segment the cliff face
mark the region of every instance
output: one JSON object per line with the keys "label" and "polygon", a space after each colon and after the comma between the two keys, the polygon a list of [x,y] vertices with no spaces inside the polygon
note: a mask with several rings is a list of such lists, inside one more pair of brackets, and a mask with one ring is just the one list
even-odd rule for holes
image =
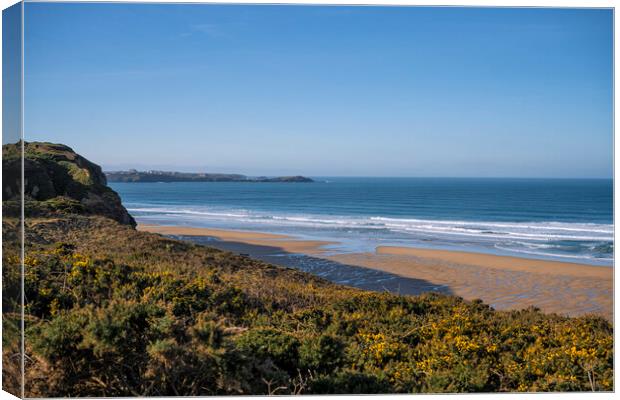
{"label": "cliff face", "polygon": [[[42,212],[59,212],[68,211],[86,214],[102,215],[113,219],[120,223],[135,226],[135,221],[123,206],[117,193],[108,187],[106,178],[100,167],[74,152],[70,147],[58,144],[35,142],[26,142],[24,146],[24,192],[26,203],[26,213],[35,215]],[[3,170],[4,174],[3,193],[5,200],[18,200],[21,162],[19,144],[3,145]]]}

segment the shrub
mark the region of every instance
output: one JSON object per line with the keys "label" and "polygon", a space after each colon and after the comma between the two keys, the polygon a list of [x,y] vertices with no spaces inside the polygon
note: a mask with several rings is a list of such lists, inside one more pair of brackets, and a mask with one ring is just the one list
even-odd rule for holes
{"label": "shrub", "polygon": [[300,344],[297,338],[289,334],[273,328],[259,328],[257,329],[251,329],[238,340],[237,344],[239,348],[258,359],[270,359],[279,368],[289,373],[290,376],[295,375],[299,366],[299,350]]}
{"label": "shrub", "polygon": [[341,340],[333,336],[324,334],[317,337],[313,336],[304,340],[301,345],[299,351],[301,369],[316,371],[320,373],[330,373],[335,369],[343,365],[345,357],[344,351],[345,347]]}
{"label": "shrub", "polygon": [[[544,314],[535,309],[499,313],[480,303],[443,295],[400,296],[368,292],[332,285],[289,269],[280,269],[252,260],[135,231],[101,217],[76,216],[56,222],[42,221],[31,226],[30,235],[46,238],[25,251],[27,314],[26,350],[29,357],[27,393],[31,396],[107,396],[328,393],[374,393],[603,390],[613,390],[613,328],[604,318],[589,316],[570,318]],[[3,258],[16,268],[4,268],[5,292],[19,289],[19,259],[8,250]],[[17,348],[8,328],[5,342],[13,349]],[[16,304],[4,303],[11,310]]]}

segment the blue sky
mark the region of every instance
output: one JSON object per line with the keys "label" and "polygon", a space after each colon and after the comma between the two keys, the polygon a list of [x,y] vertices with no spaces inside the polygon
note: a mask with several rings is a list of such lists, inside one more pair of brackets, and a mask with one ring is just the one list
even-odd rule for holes
{"label": "blue sky", "polygon": [[26,3],[25,18],[25,139],[65,143],[106,169],[136,167],[221,172],[237,172],[252,175],[303,174],[313,176],[437,176],[610,177],[612,173],[612,14],[611,10],[366,7]]}
{"label": "blue sky", "polygon": [[3,114],[2,123],[2,143],[16,143],[20,138],[20,129],[21,117],[20,113],[21,105],[21,61],[22,57],[21,46],[21,30],[22,10],[20,2],[4,10],[2,14],[2,35],[3,39],[2,48],[2,78],[3,80],[2,91],[3,100],[2,105]]}

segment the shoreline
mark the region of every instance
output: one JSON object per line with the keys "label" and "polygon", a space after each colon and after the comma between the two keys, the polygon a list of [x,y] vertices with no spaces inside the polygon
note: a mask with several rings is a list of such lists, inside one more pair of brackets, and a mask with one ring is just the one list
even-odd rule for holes
{"label": "shoreline", "polygon": [[[335,242],[297,239],[291,236],[252,231],[243,231],[190,227],[139,224],[136,229],[165,235],[186,236],[198,238],[217,238],[200,244],[255,257],[274,264],[293,267],[302,262],[313,263],[331,262],[335,264],[331,269],[361,268],[396,276],[398,286],[385,290],[396,291],[402,294],[416,294],[422,291],[445,289],[441,291],[463,297],[468,300],[480,299],[497,309],[509,310],[535,306],[546,312],[573,315],[595,313],[613,320],[613,267],[596,266],[592,265],[459,251],[390,246],[378,246],[374,253],[346,253],[334,255],[327,255],[324,247]],[[369,284],[367,279],[364,285],[352,281],[351,286],[381,290]],[[306,260],[299,259],[300,254],[307,256]],[[401,292],[401,287],[406,287],[405,293]]]}
{"label": "shoreline", "polygon": [[251,245],[275,247],[280,248],[284,251],[292,253],[319,254],[323,252],[322,247],[330,244],[334,244],[335,242],[313,240],[299,240],[287,235],[250,231],[229,230],[179,226],[171,226],[148,224],[138,224],[136,229],[166,235],[194,236],[213,237],[225,242],[234,242],[245,243]]}

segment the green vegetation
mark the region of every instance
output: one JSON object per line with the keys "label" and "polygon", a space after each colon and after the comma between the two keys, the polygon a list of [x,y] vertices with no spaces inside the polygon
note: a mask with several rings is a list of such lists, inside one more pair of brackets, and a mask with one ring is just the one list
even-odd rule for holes
{"label": "green vegetation", "polygon": [[[544,314],[535,309],[499,313],[479,301],[468,302],[456,297],[434,294],[407,296],[370,292],[336,285],[311,275],[205,247],[135,230],[106,216],[72,210],[70,206],[46,215],[42,212],[26,220],[25,288],[26,292],[26,396],[70,396],[370,393],[505,391],[613,390],[613,331],[610,323],[597,315],[572,318]],[[18,249],[7,246],[3,254],[4,296],[19,292]],[[4,310],[4,327],[16,330],[15,303],[7,303]],[[2,229],[6,238],[15,239],[16,219],[5,218]],[[5,365],[17,343],[4,336]],[[14,380],[16,371],[5,369],[5,380]]]}
{"label": "green vegetation", "polygon": [[[119,196],[107,186],[106,178],[100,167],[74,152],[67,146],[59,144],[32,142],[24,142],[24,195],[27,202],[27,216],[44,216],[57,211],[65,213],[69,207],[72,212],[88,214],[103,215],[124,224],[135,225],[135,222],[122,205]],[[18,212],[21,187],[21,162],[20,155],[21,143],[3,145],[3,208],[14,215]]]}

